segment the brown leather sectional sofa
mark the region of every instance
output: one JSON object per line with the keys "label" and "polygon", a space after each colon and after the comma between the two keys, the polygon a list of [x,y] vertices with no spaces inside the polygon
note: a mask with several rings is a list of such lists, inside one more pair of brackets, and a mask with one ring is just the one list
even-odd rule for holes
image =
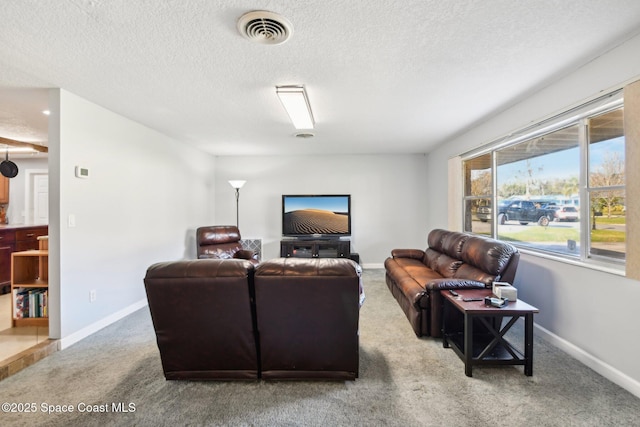
{"label": "brown leather sectional sofa", "polygon": [[493,281],[502,281],[513,283],[520,255],[515,247],[507,243],[476,235],[449,231],[441,229],[435,229],[428,234],[428,246],[427,250],[413,249],[392,249],[391,257],[385,260],[386,282],[388,287],[407,317],[416,335],[442,337],[442,297],[439,292],[444,289],[490,288]]}
{"label": "brown leather sectional sofa", "polygon": [[255,267],[250,261],[206,259],[157,263],[148,268],[144,281],[165,377],[169,379],[343,379],[353,380],[358,376],[359,358],[358,328],[361,285],[361,269],[355,262],[347,259],[312,259],[288,258],[266,261]]}

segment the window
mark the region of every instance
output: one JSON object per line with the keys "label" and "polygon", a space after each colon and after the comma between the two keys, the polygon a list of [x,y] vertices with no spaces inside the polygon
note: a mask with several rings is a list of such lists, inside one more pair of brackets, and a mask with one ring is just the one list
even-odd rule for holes
{"label": "window", "polygon": [[565,222],[556,208],[572,203],[579,206],[579,181],[580,169],[579,126],[575,124],[570,126],[496,151],[498,215],[497,237],[537,249],[574,255],[579,254],[580,246],[579,221]]}
{"label": "window", "polygon": [[626,251],[626,215],[625,202],[625,143],[623,125],[623,113],[622,108],[589,119],[588,170],[588,185],[587,189],[589,204],[589,255],[594,256],[605,256],[624,259]]}
{"label": "window", "polygon": [[564,116],[545,122],[545,128],[525,131],[509,140],[495,143],[476,154],[463,157],[464,183],[464,231],[489,235],[531,250],[584,261],[596,260],[607,263],[622,263],[625,258],[625,152],[622,97],[616,94],[589,106],[581,107]]}
{"label": "window", "polygon": [[465,200],[465,231],[488,235],[492,234],[491,212],[492,178],[491,155],[487,154],[469,160],[464,162],[465,186],[464,192]]}

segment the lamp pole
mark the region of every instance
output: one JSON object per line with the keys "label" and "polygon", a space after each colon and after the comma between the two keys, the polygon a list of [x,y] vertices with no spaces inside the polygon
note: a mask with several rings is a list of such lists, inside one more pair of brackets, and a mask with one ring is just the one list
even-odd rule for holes
{"label": "lamp pole", "polygon": [[229,184],[235,189],[236,207],[236,225],[239,230],[239,191],[246,182],[245,180],[228,180]]}
{"label": "lamp pole", "polygon": [[236,224],[239,229],[239,188],[235,188],[236,207]]}

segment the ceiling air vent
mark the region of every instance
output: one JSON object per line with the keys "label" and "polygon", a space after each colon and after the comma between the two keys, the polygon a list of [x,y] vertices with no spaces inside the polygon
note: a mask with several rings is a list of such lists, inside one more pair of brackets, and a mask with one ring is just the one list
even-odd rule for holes
{"label": "ceiling air vent", "polygon": [[283,43],[289,39],[293,32],[293,28],[290,22],[285,18],[275,13],[264,11],[253,11],[245,14],[239,18],[237,25],[239,32],[246,38],[256,43],[274,45]]}

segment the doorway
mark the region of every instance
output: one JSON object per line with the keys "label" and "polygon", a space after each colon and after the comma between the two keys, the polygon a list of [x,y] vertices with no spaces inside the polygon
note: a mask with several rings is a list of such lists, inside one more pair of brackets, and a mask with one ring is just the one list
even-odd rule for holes
{"label": "doorway", "polygon": [[25,170],[25,223],[30,224],[48,224],[49,215],[48,208],[48,170],[33,169]]}

